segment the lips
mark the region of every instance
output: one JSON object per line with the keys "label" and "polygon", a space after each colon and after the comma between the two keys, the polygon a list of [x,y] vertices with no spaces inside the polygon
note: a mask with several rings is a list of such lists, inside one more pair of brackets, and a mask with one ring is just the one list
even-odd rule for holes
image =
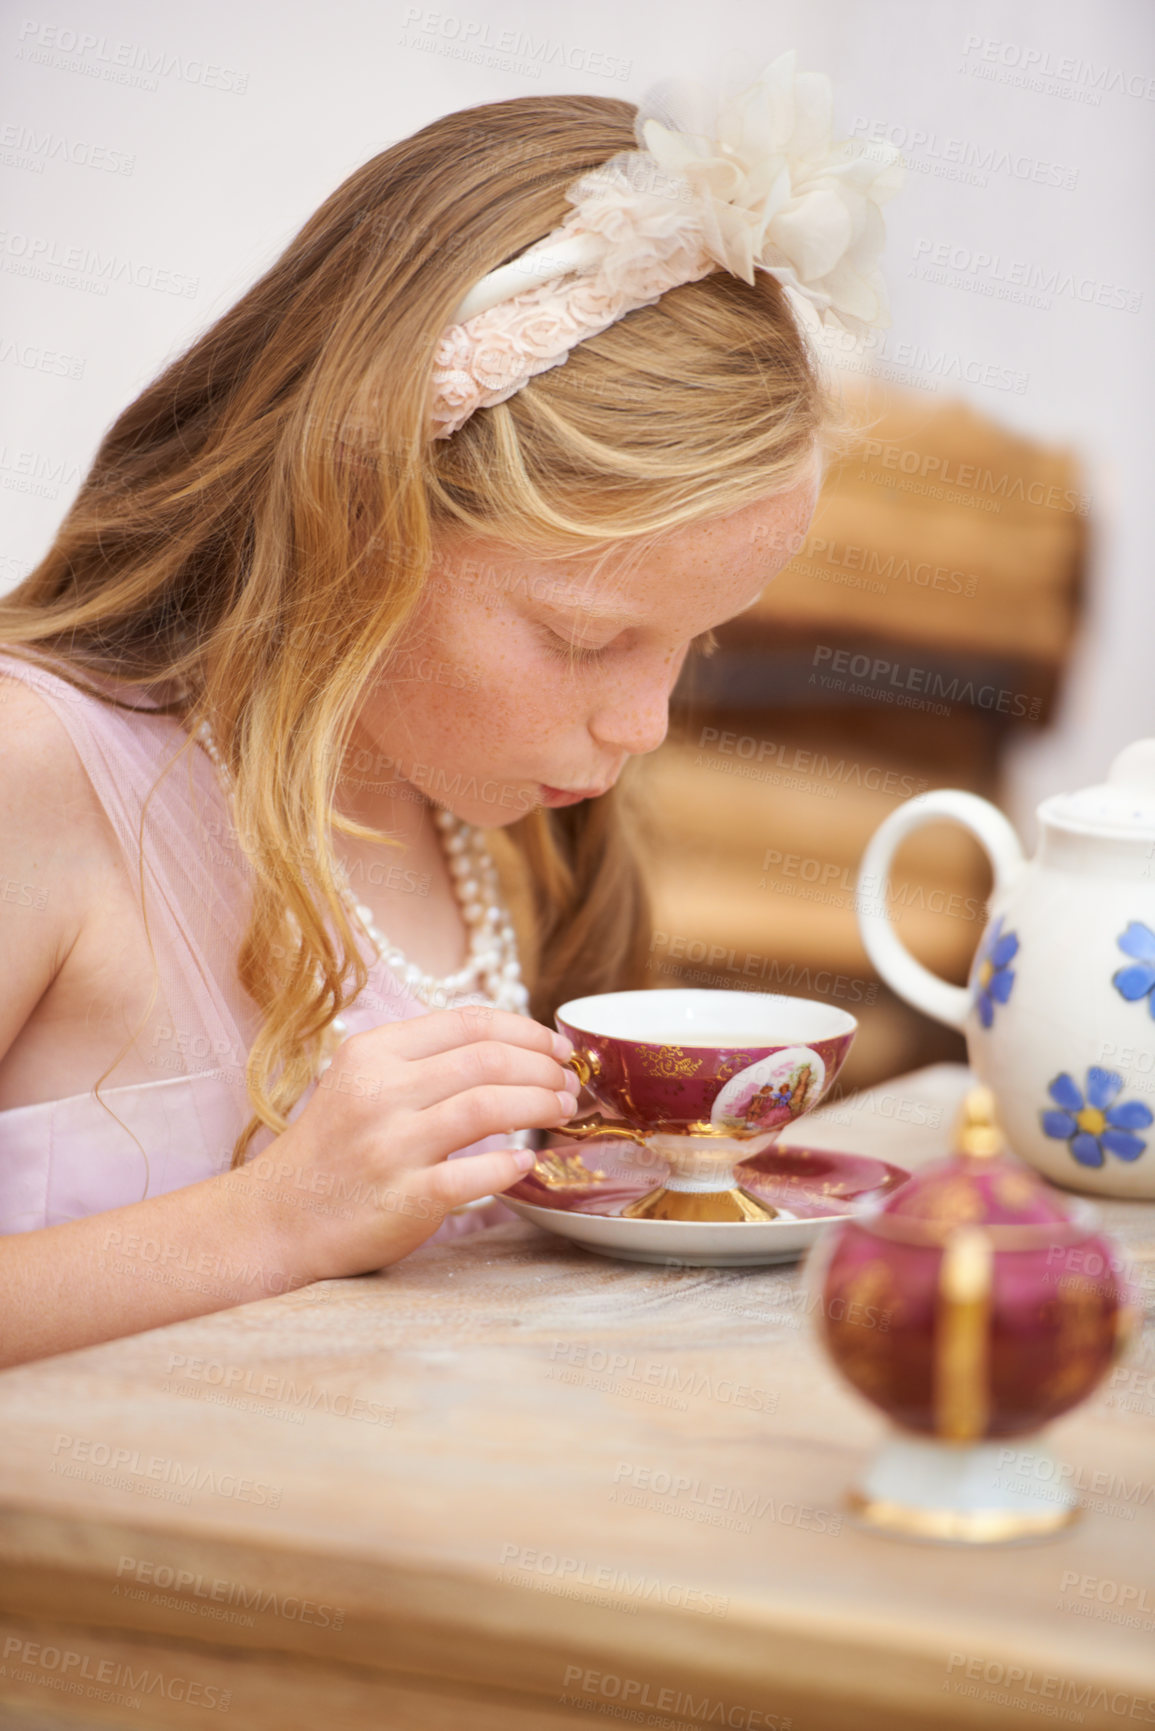
{"label": "lips", "polygon": [[592,798],[600,797],[607,789],[603,787],[577,790],[558,789],[541,784],[542,804],[551,807],[559,807],[571,805]]}

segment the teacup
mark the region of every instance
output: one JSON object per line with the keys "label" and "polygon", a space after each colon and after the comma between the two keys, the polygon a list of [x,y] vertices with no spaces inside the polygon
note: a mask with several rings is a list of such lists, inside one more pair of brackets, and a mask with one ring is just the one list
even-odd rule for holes
{"label": "teacup", "polygon": [[773,1210],[744,1190],[735,1176],[734,1165],[769,1146],[786,1126],[819,1103],[839,1074],[857,1029],[856,1019],[845,1011],[806,998],[738,991],[675,988],[599,994],[569,1001],[557,1010],[556,1024],[575,1046],[571,1066],[608,1117],[595,1113],[559,1126],[559,1133],[580,1138],[625,1137],[656,1152],[671,1169],[662,1186],[631,1204],[624,1213],[649,1218],[720,1221],[773,1219]]}

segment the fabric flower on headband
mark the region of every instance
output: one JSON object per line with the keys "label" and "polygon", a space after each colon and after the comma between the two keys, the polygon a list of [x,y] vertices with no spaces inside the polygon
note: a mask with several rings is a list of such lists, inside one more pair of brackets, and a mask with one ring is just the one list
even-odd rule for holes
{"label": "fabric flower on headband", "polygon": [[832,141],[832,87],[823,74],[798,74],[793,50],[774,61],[753,86],[722,102],[697,86],[664,86],[642,101],[635,124],[639,150],[621,153],[576,180],[565,195],[573,210],[555,232],[483,279],[464,297],[435,354],[431,419],[435,437],[449,437],[477,408],[505,401],[539,372],[563,363],[574,345],[677,286],[721,268],[753,285],[757,268],[779,279],[806,323],[829,322],[854,331],[888,323],[887,297],[878,265],[885,235],[879,208],[901,185],[900,153],[888,144]]}
{"label": "fabric flower on headband", "polygon": [[849,140],[833,143],[833,89],[825,75],[797,72],[794,50],[776,59],[755,85],[720,106],[708,135],[695,126],[694,107],[703,101],[697,92],[650,98],[640,111],[637,127],[640,143],[664,169],[685,179],[696,193],[707,250],[720,266],[753,285],[755,266],[764,269],[824,311],[852,324],[874,326],[888,321],[887,294],[877,266],[886,237],[879,207],[900,188],[903,173],[899,151],[890,144]]}

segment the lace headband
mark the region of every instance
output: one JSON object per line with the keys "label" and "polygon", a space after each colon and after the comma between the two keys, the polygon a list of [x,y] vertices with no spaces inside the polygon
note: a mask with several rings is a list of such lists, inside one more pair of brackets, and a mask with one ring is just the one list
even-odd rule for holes
{"label": "lace headband", "polygon": [[476,283],[460,303],[435,352],[431,408],[432,437],[449,438],[478,409],[507,400],[536,374],[563,363],[573,346],[670,290],[722,268],[752,285],[758,268],[779,280],[802,320],[857,331],[889,323],[886,292],[878,267],[885,231],[879,208],[902,183],[901,157],[893,145],[855,140],[832,143],[832,87],[825,75],[797,72],[794,50],[777,58],[749,88],[722,102],[697,86],[661,86],[639,105],[635,126],[639,149],[620,153],[576,180],[564,194],[574,208],[554,232]]}

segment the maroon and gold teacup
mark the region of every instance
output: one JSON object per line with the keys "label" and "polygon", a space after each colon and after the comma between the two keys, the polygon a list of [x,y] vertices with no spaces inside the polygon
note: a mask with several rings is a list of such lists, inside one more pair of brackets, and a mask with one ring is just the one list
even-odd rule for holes
{"label": "maroon and gold teacup", "polygon": [[735,1184],[734,1165],[772,1143],[786,1126],[819,1103],[835,1082],[858,1027],[855,1018],[845,1011],[805,998],[738,991],[674,988],[601,994],[569,1001],[557,1010],[556,1025],[574,1044],[572,1067],[602,1110],[559,1127],[562,1134],[580,1137],[624,1136],[657,1152],[671,1167],[663,1185],[625,1210],[633,1216],[687,1219],[768,1219],[770,1210]]}

